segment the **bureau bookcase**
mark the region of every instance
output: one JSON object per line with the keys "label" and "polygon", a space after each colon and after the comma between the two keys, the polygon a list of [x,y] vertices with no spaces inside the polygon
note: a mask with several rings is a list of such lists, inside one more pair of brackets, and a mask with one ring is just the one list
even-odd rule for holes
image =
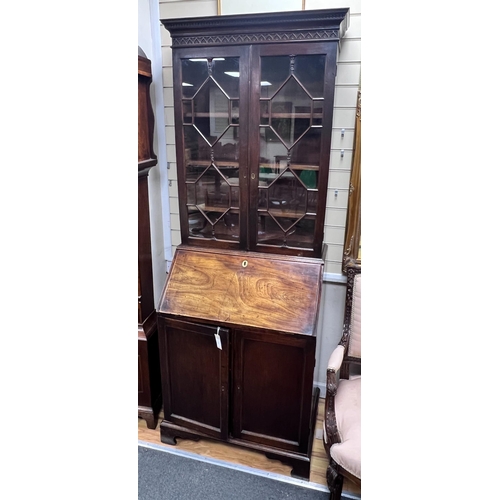
{"label": "bureau bookcase", "polygon": [[308,480],[314,426],[319,390],[313,387],[317,327],[325,249],[323,235],[331,141],[336,64],[340,41],[349,23],[349,9],[328,10],[161,20],[172,39],[176,156],[182,245],[177,248],[158,308],[158,320],[164,415],[160,428],[162,442],[175,444],[177,438],[213,438],[261,451],[292,465],[292,475]]}

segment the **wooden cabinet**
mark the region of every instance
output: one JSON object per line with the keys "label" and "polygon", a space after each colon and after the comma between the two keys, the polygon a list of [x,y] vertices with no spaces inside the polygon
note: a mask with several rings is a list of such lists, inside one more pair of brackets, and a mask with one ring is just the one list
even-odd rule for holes
{"label": "wooden cabinet", "polygon": [[176,147],[182,241],[189,245],[245,249],[270,253],[321,257],[332,128],[334,88],[339,41],[348,27],[349,9],[326,10],[166,20],[161,20],[172,36]]}
{"label": "wooden cabinet", "polygon": [[324,246],[323,237],[332,129],[334,85],[339,43],[349,23],[349,9],[161,20],[172,36],[176,155],[182,244],[177,249],[158,308],[158,324],[165,419],[160,424],[161,440],[173,444],[176,438],[210,437],[255,449],[293,465],[292,475],[308,479],[313,435],[319,390],[313,387],[317,324],[322,282]]}
{"label": "wooden cabinet", "polygon": [[202,437],[215,438],[256,449],[293,465],[293,474],[303,478],[309,478],[310,456],[319,390],[313,390],[316,339],[315,334],[324,262],[320,259],[278,256],[233,250],[205,249],[181,245],[177,250],[158,310],[160,353],[163,386],[164,418],[160,425],[161,440],[174,445],[176,437],[195,439]]}
{"label": "wooden cabinet", "polygon": [[157,162],[157,158],[153,150],[153,136],[154,118],[149,94],[152,76],[151,69],[151,62],[146,57],[139,55],[138,60],[138,415],[146,420],[148,428],[156,428],[159,411],[161,407],[161,380],[160,376],[156,314],[154,303],[149,207],[148,178],[149,171]]}

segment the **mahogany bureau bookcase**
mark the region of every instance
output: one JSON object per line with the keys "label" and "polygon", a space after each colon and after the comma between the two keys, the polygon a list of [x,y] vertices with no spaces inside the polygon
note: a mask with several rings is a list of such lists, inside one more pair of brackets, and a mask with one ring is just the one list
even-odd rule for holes
{"label": "mahogany bureau bookcase", "polygon": [[178,246],[158,307],[159,342],[164,418],[160,425],[161,441],[175,445],[177,438],[213,438],[260,451],[293,466],[292,475],[308,480],[319,389],[313,387],[317,324],[321,293],[325,249],[323,235],[331,142],[335,77],[339,43],[349,24],[349,9],[325,10],[161,20],[172,37],[176,155],[182,245]]}

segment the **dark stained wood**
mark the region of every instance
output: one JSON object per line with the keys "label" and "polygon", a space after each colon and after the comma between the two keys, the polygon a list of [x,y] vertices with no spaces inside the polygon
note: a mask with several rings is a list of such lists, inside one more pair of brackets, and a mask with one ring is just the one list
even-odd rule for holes
{"label": "dark stained wood", "polygon": [[[295,473],[304,479],[309,478],[312,436],[318,403],[313,394],[313,377],[315,361],[316,327],[321,290],[323,261],[319,259],[266,255],[242,251],[212,250],[181,245],[176,252],[158,310],[158,317],[164,410],[165,417],[160,426],[163,443],[175,444],[177,437],[188,437],[193,434],[218,439],[264,452],[280,458],[293,465]],[[217,347],[216,334],[222,343]]]}
{"label": "dark stained wood", "polygon": [[234,402],[233,417],[233,436],[280,448],[307,453],[309,440],[309,432],[315,349],[315,337],[277,335],[270,333],[258,333],[242,330],[236,330],[234,336],[233,361],[233,398]]}
{"label": "dark stained wood", "polygon": [[139,105],[138,114],[138,414],[147,421],[148,427],[156,428],[158,415],[161,408],[161,382],[156,313],[154,306],[153,281],[148,185],[148,172],[157,162],[156,156],[153,150],[153,141],[154,119],[149,92],[152,79],[151,68],[151,62],[146,58],[138,55],[138,101]]}
{"label": "dark stained wood", "polygon": [[[328,10],[161,20],[172,36],[176,154],[182,243],[177,249],[158,307],[158,322],[164,414],[160,429],[162,443],[175,444],[177,437],[192,439],[209,438],[253,449],[293,465],[292,475],[309,480],[314,428],[316,419],[319,390],[313,387],[317,324],[321,294],[325,247],[323,237],[332,125],[334,85],[338,45],[349,23],[349,9]],[[268,205],[259,208],[259,170],[282,160],[281,153],[272,152],[260,159],[261,56],[284,56],[288,58],[290,77],[303,92],[308,93],[294,73],[296,55],[326,55],[321,124],[311,122],[319,119],[310,94],[311,106],[296,110],[302,121],[285,158],[300,192],[291,203],[279,207],[269,206],[270,191],[262,192]],[[225,118],[226,112],[207,107],[207,96],[198,91],[211,80],[213,58],[238,57],[238,72],[229,76],[239,78],[239,124],[228,123],[238,141],[237,159],[234,148],[223,157],[217,149],[229,145],[209,131],[210,141],[197,129],[195,120],[207,129],[207,120]],[[225,239],[233,226],[223,219],[225,209],[234,206],[212,196],[203,187],[205,173],[217,191],[230,168],[239,168],[239,236],[230,241]],[[201,59],[207,72],[205,83],[195,82],[192,97],[183,89],[182,66],[189,67],[188,59]],[[189,227],[190,210],[215,214],[211,221]],[[319,146],[306,139],[294,150],[312,125],[321,128]],[[221,237],[206,231],[218,218],[225,223]],[[310,171],[319,185],[306,185],[300,176],[302,171]],[[276,116],[285,120],[292,119],[289,111],[279,111]],[[280,228],[271,218],[292,221]],[[273,190],[273,181],[266,178],[263,188]],[[303,229],[297,226],[302,215],[305,223]],[[188,171],[191,197],[188,207]],[[304,202],[307,208],[295,208]]]}
{"label": "dark stained wood", "polygon": [[[314,257],[320,257],[322,252],[330,154],[336,60],[339,43],[349,24],[349,9],[328,9],[326,10],[161,20],[172,36],[174,88],[174,109],[176,128],[176,155],[178,174],[181,239],[184,244],[225,249],[237,248],[259,252]],[[317,144],[311,145],[304,137],[292,151],[308,169],[312,168],[318,171],[317,202],[314,214],[307,214],[305,218],[315,220],[312,229],[306,224],[300,237],[300,231],[295,231],[291,242],[283,242],[284,235],[282,231],[269,235],[268,242],[258,240],[259,220],[263,220],[258,211],[260,149],[259,135],[260,131],[261,56],[292,56],[325,54],[324,94],[319,153]],[[234,241],[207,235],[193,234],[189,229],[187,199],[185,145],[184,140],[182,78],[182,61],[194,58],[209,58],[238,57],[239,61],[239,185],[240,208],[239,213],[239,239]],[[311,165],[308,159],[312,152],[319,156],[319,164]],[[295,227],[300,229],[300,223]]]}
{"label": "dark stained wood", "polygon": [[161,386],[160,363],[158,347],[158,333],[156,317],[156,312],[152,312],[143,325],[139,325],[138,332],[138,415],[147,421],[148,428],[156,428],[159,412],[161,408]]}
{"label": "dark stained wood", "polygon": [[154,152],[153,145],[154,116],[150,96],[150,88],[152,81],[151,64],[150,60],[139,55],[138,58],[138,154],[139,170],[145,168],[154,166],[157,162],[157,157]]}
{"label": "dark stained wood", "polygon": [[323,261],[316,259],[298,261],[260,256],[256,253],[233,251],[217,251],[193,252],[186,248],[178,247],[164,291],[160,300],[159,311],[165,314],[203,319],[222,325],[228,324],[261,328],[305,335],[312,335],[315,330],[320,298],[323,267]]}
{"label": "dark stained wood", "polygon": [[[228,431],[228,395],[229,391],[228,376],[229,361],[228,356],[228,330],[226,329],[168,319],[159,321],[161,358],[163,362],[164,383],[164,417],[176,425],[196,430],[208,436],[227,439]],[[215,336],[218,332],[221,343],[221,350],[217,346]]]}
{"label": "dark stained wood", "polygon": [[148,180],[148,176],[138,176],[138,260],[139,282],[139,316],[138,321],[141,325],[154,310],[153,281],[151,246],[151,239],[149,209]]}
{"label": "dark stained wood", "polygon": [[271,13],[221,16],[196,18],[164,19],[160,21],[171,33],[174,47],[189,46],[197,47],[240,44],[281,43],[288,42],[301,43],[317,39],[337,40],[342,38],[349,25],[350,15],[348,7],[336,9],[311,10]]}

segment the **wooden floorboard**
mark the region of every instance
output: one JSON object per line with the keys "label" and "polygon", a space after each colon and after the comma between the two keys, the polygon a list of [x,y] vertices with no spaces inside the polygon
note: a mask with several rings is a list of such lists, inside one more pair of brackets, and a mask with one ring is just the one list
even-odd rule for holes
{"label": "wooden floorboard", "polygon": [[[264,453],[224,443],[214,440],[202,439],[195,441],[184,439],[177,439],[177,445],[173,446],[161,443],[159,425],[164,415],[161,411],[156,429],[148,429],[145,420],[138,418],[138,440],[168,448],[173,448],[231,463],[254,468],[262,471],[275,473],[290,477],[291,467],[284,464],[279,461],[267,458]],[[323,444],[323,431],[324,399],[320,398],[318,406],[318,414],[316,422],[311,461],[310,482],[326,486],[326,472],[328,464],[328,459]],[[350,481],[344,480],[344,486],[343,491],[357,495],[361,494],[360,487]]]}

